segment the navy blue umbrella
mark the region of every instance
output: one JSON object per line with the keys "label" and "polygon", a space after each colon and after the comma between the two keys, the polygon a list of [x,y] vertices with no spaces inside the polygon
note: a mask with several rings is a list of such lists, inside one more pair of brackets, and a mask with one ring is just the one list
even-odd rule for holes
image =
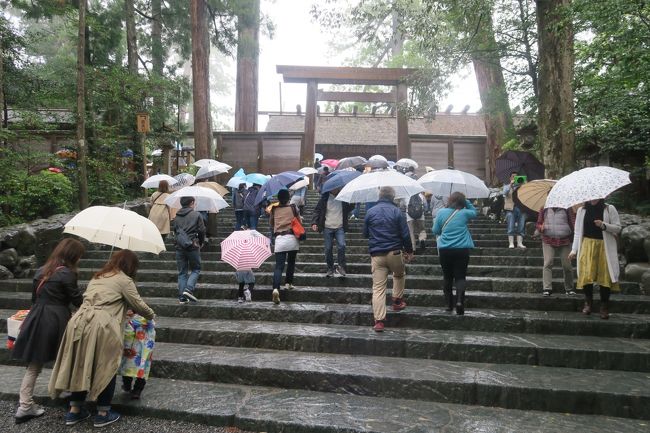
{"label": "navy blue umbrella", "polygon": [[363,174],[356,170],[343,170],[341,171],[336,171],[329,175],[326,181],[323,185],[321,189],[321,193],[324,193],[344,187],[347,183]]}
{"label": "navy blue umbrella", "polygon": [[264,200],[276,195],[281,189],[286,189],[294,183],[304,178],[304,174],[294,171],[286,171],[273,176],[270,180],[263,185],[258,192],[255,202],[256,205],[260,203]]}

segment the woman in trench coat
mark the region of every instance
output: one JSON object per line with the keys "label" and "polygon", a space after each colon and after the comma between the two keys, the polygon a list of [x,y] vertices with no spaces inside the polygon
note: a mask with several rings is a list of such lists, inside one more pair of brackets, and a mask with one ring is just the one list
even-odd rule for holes
{"label": "woman in trench coat", "polygon": [[118,420],[121,415],[111,410],[111,403],[115,387],[116,374],[120,365],[123,349],[122,338],[127,309],[131,309],[147,319],[153,319],[155,313],[139,296],[133,279],[138,269],[138,258],[131,250],[123,250],[114,254],[109,261],[91,280],[84,295],[82,305],[69,321],[60,347],[49,385],[49,393],[54,399],[61,391],[71,391],[70,410],[65,416],[66,425],[73,425],[91,416],[83,406],[85,399],[97,400],[97,414],[94,420],[95,427],[102,427]]}
{"label": "woman in trench coat", "polygon": [[162,235],[166,235],[170,233],[170,221],[175,215],[165,203],[165,199],[169,196],[169,186],[167,181],[163,180],[159,183],[158,190],[151,195],[151,209],[148,217],[157,227]]}

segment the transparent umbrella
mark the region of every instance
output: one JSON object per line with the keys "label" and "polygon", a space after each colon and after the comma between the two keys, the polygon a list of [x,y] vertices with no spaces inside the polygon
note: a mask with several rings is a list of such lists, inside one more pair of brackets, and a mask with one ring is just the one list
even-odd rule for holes
{"label": "transparent umbrella", "polygon": [[351,181],[341,190],[337,196],[337,200],[348,202],[373,202],[378,200],[380,188],[386,186],[393,187],[396,194],[395,199],[408,198],[415,194],[422,192],[424,189],[418,182],[400,173],[390,170],[384,170],[363,174]]}

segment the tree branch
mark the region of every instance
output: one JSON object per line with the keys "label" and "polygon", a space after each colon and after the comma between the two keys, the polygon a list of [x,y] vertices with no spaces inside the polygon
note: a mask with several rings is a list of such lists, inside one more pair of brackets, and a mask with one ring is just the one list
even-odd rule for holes
{"label": "tree branch", "polygon": [[147,66],[147,61],[143,60],[139,53],[136,53],[137,56],[142,66],[143,66],[148,77],[150,76],[150,72]]}
{"label": "tree branch", "polygon": [[134,6],[134,11],[140,15],[141,16],[149,20],[153,21],[155,19],[151,16],[147,15]]}

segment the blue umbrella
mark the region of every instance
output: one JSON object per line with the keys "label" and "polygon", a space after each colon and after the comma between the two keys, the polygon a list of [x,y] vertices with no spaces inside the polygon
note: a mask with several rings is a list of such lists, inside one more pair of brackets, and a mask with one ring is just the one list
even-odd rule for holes
{"label": "blue umbrella", "polygon": [[321,193],[324,193],[344,187],[347,183],[363,174],[356,170],[352,171],[344,170],[342,171],[336,171],[329,175],[326,182],[323,185],[321,189]]}
{"label": "blue umbrella", "polygon": [[260,173],[254,173],[246,175],[245,180],[245,181],[253,184],[264,185],[268,180],[266,176]]}
{"label": "blue umbrella", "polygon": [[287,171],[275,175],[263,185],[258,192],[255,202],[256,205],[260,203],[264,200],[276,195],[281,189],[286,189],[294,183],[302,179],[305,175],[301,173],[293,171]]}

